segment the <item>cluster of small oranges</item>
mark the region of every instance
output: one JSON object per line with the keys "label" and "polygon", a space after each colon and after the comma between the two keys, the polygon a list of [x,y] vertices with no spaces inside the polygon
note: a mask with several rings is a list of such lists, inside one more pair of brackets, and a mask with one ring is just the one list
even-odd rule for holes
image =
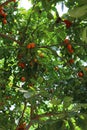
{"label": "cluster of small oranges", "polygon": [[66,39],[65,38],[64,43],[66,46],[69,53],[73,53],[74,51],[72,46],[69,40],[70,39]]}
{"label": "cluster of small oranges", "polygon": [[[66,45],[67,51],[71,54],[75,53],[74,52],[73,48],[69,40],[70,39],[65,39],[64,41],[65,47]],[[69,63],[72,64],[74,63],[74,59],[70,58],[72,59],[69,59]]]}
{"label": "cluster of small oranges", "polygon": [[[7,19],[6,16],[7,18],[7,13],[5,13],[4,8],[3,6],[0,6],[0,15],[2,18],[2,22],[3,24],[7,24]],[[13,2],[16,2],[16,0],[13,0]]]}
{"label": "cluster of small oranges", "polygon": [[78,77],[83,77],[87,72],[87,66],[83,68],[83,71],[79,71],[77,74]]}
{"label": "cluster of small oranges", "polygon": [[[19,59],[18,66],[19,68],[24,69],[27,67],[26,63],[21,60],[22,59],[25,57],[21,54],[18,54],[18,61]],[[29,50],[34,49],[36,46],[36,44],[32,42],[32,43],[27,44],[26,48]],[[30,62],[30,66],[32,67],[35,62],[36,64],[37,60],[36,58],[31,61]],[[23,82],[27,81],[26,80],[26,77],[24,76],[22,76],[20,80]]]}
{"label": "cluster of small oranges", "polygon": [[4,12],[4,8],[2,7],[0,7],[0,16],[2,16],[2,20],[3,24],[7,24],[7,18],[6,20],[7,15],[8,14]]}
{"label": "cluster of small oranges", "polygon": [[[65,47],[66,45],[67,51],[71,54],[75,53],[74,52],[73,48],[69,40],[70,39],[65,39],[64,41]],[[83,77],[84,75],[83,71],[79,71],[78,73],[77,71],[77,76],[79,77]],[[74,59],[70,58],[72,59],[69,59],[68,63],[69,61],[69,64],[73,64],[74,63]],[[86,69],[85,70],[86,72]]]}
{"label": "cluster of small oranges", "polygon": [[27,49],[30,49],[35,48],[36,44],[34,43],[30,43],[27,45]]}

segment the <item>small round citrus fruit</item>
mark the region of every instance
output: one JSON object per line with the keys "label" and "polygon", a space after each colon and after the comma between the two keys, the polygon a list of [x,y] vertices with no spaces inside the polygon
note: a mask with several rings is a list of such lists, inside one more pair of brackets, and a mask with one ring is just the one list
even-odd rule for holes
{"label": "small round citrus fruit", "polygon": [[24,82],[26,81],[26,78],[25,77],[21,77],[21,81]]}
{"label": "small round citrus fruit", "polygon": [[83,72],[78,72],[78,76],[81,77],[83,77],[84,73],[83,75]]}

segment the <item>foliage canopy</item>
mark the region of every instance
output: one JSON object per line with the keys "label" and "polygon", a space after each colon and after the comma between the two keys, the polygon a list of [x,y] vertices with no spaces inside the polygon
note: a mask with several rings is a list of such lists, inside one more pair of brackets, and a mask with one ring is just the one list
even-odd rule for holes
{"label": "foliage canopy", "polygon": [[[59,130],[87,130],[87,79],[87,48],[87,0],[71,0],[73,1],[67,0],[67,2],[64,0],[30,0],[33,6],[28,10],[22,8],[18,8],[19,1],[15,0],[1,0],[0,3],[0,130]],[[60,18],[56,5],[61,2],[62,8],[65,3],[69,11]]]}

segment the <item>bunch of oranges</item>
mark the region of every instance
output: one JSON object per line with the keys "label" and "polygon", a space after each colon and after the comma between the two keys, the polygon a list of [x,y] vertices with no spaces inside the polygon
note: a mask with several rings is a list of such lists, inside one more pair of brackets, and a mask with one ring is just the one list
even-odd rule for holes
{"label": "bunch of oranges", "polygon": [[1,15],[3,19],[2,20],[3,24],[7,24],[7,19],[6,21],[7,13],[4,12],[4,8],[2,7],[0,7],[0,15]]}
{"label": "bunch of oranges", "polygon": [[34,43],[30,43],[27,45],[27,49],[30,49],[35,48],[36,44]]}
{"label": "bunch of oranges", "polygon": [[[7,14],[6,12],[5,14],[4,7],[0,6],[0,17],[1,15],[3,19],[2,20],[3,24],[7,24],[7,18],[6,20]],[[13,0],[13,2],[16,2],[16,0]]]}
{"label": "bunch of oranges", "polygon": [[19,62],[18,65],[20,68],[24,69],[26,65],[24,62]]}
{"label": "bunch of oranges", "polygon": [[[19,62],[18,63],[18,67],[24,71],[24,70],[27,66],[25,62],[22,61],[23,57],[24,58],[23,54],[19,53],[17,59],[18,57]],[[37,46],[36,45],[33,41],[32,43],[28,43],[26,47],[28,49],[33,49]],[[30,61],[30,66],[33,66],[34,63],[37,63],[37,59],[35,57],[34,59]],[[26,81],[26,77],[24,75],[20,78],[21,82],[25,82]]]}
{"label": "bunch of oranges", "polygon": [[[74,51],[72,46],[69,40],[70,39],[66,39],[65,38],[64,43],[69,53],[72,54]],[[79,71],[78,73],[77,71],[77,76],[81,78],[85,75],[84,74],[83,71]],[[72,59],[69,59],[68,63],[69,61],[69,64],[73,64],[74,63],[74,59],[70,58]],[[84,70],[87,71],[87,68]]]}
{"label": "bunch of oranges", "polygon": [[[74,51],[72,46],[69,40],[70,39],[66,39],[65,38],[64,43],[69,53],[72,54]],[[73,64],[74,63],[74,59],[71,58],[69,61],[70,64]]]}
{"label": "bunch of oranges", "polygon": [[70,43],[69,39],[65,39],[64,42],[64,43],[66,46],[69,53],[73,53],[74,51],[72,45]]}

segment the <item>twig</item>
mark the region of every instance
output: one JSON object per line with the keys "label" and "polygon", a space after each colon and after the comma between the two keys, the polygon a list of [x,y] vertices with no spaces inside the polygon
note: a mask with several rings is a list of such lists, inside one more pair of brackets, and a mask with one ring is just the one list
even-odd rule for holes
{"label": "twig", "polygon": [[31,104],[30,115],[30,123],[26,126],[26,130],[27,130],[31,127],[32,123],[32,121],[34,113],[34,109],[32,105]]}
{"label": "twig", "polygon": [[10,3],[11,2],[13,2],[13,0],[7,0],[7,1],[1,4],[0,3],[0,7],[4,6]]}
{"label": "twig", "polygon": [[19,126],[24,116],[25,111],[27,106],[27,102],[24,102],[24,108],[20,119],[19,120],[17,127]]}
{"label": "twig", "polygon": [[27,102],[24,102],[24,107],[21,117],[19,121],[19,125],[22,119],[23,119],[26,108],[27,104]]}
{"label": "twig", "polygon": [[19,44],[20,44],[22,43],[12,37],[9,36],[5,34],[0,33],[0,35],[2,38],[6,38],[12,41],[14,41]]}
{"label": "twig", "polygon": [[32,119],[33,120],[39,120],[41,118],[46,117],[57,116],[61,117],[65,117],[64,113],[55,113],[49,112],[51,113],[46,113],[38,115],[35,115],[37,116]]}

